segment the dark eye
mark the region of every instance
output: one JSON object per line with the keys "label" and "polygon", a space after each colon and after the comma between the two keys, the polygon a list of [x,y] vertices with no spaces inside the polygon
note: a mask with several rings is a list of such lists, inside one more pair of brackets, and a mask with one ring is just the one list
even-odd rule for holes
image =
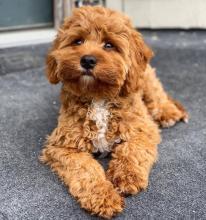
{"label": "dark eye", "polygon": [[113,49],[114,47],[114,45],[112,43],[108,42],[104,44],[104,48],[107,49]]}
{"label": "dark eye", "polygon": [[76,46],[80,45],[84,43],[84,40],[82,39],[77,39],[73,41],[72,44],[72,45],[76,45]]}

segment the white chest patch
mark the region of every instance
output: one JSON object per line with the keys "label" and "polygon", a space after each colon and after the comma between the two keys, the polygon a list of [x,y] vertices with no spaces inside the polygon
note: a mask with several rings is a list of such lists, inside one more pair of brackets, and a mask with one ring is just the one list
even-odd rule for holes
{"label": "white chest patch", "polygon": [[103,157],[107,155],[111,150],[113,146],[115,143],[119,143],[121,142],[120,138],[116,138],[115,140],[111,140],[108,142],[106,138],[106,134],[108,127],[108,121],[110,114],[109,110],[108,109],[107,102],[104,100],[100,100],[98,101],[94,101],[91,103],[90,110],[88,113],[88,117],[93,121],[96,123],[97,129],[98,129],[96,138],[92,140],[93,145],[94,147],[93,151],[94,153],[98,152],[102,153],[101,157]]}
{"label": "white chest patch", "polygon": [[91,112],[89,116],[91,120],[95,121],[98,130],[97,133],[97,137],[92,141],[93,143],[94,148],[93,152],[101,152],[101,153],[110,151],[110,145],[106,139],[106,135],[108,123],[108,118],[110,114],[107,108],[107,105],[105,100],[102,100],[98,101],[93,101],[91,105]]}

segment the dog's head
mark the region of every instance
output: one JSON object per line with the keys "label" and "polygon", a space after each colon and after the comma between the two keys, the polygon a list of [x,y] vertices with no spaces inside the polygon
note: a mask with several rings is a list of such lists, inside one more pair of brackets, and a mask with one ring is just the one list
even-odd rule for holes
{"label": "dog's head", "polygon": [[152,55],[152,51],[147,47],[142,38],[141,34],[136,31],[132,26],[130,21],[126,16],[112,10],[101,7],[93,7],[87,6],[74,10],[72,16],[66,20],[58,33],[52,49],[47,58],[47,75],[50,82],[55,83],[62,82],[66,90],[78,96],[100,97],[105,98],[117,96],[119,94],[125,95],[137,91],[141,86],[141,79],[147,64]]}

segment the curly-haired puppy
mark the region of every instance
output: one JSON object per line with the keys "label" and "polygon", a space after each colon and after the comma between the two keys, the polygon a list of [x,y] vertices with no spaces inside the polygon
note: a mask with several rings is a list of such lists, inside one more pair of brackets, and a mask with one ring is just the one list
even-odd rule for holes
{"label": "curly-haired puppy", "polygon": [[[158,126],[169,127],[181,120],[187,121],[188,115],[182,106],[167,95],[149,62],[153,54],[150,48],[145,44],[141,35],[133,27],[130,21],[126,16],[112,10],[101,7],[93,7],[87,6],[75,10],[70,18],[66,19],[57,36],[47,59],[47,76],[49,81],[54,84],[62,82],[61,95],[61,107],[57,127],[48,138],[40,159],[51,167],[65,183],[71,193],[79,202],[81,207],[104,218],[110,218],[123,210],[123,195],[136,194],[147,187],[150,170],[157,158],[157,146],[160,142],[160,136]],[[94,152],[107,153],[112,152],[112,157],[106,174],[102,166],[93,157]]]}

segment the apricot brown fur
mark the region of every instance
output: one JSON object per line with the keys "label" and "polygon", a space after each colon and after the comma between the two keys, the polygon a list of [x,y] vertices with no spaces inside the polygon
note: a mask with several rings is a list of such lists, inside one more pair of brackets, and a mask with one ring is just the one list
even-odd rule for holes
{"label": "apricot brown fur", "polygon": [[[140,33],[134,29],[128,17],[112,10],[101,7],[86,7],[75,9],[71,17],[67,18],[59,31],[47,58],[47,76],[49,81],[54,84],[62,82],[61,95],[61,106],[57,126],[47,140],[39,160],[50,166],[53,171],[59,175],[72,195],[76,198],[82,207],[93,214],[106,218],[110,218],[123,211],[124,201],[123,195],[135,194],[147,187],[150,170],[157,159],[157,146],[160,142],[159,126],[168,127],[181,120],[187,121],[188,115],[181,105],[167,95],[156,75],[155,70],[148,64],[153,55],[152,50],[146,45]],[[102,154],[112,152],[112,158],[106,172],[94,158],[92,153],[99,150]],[[95,67],[88,70],[81,66],[80,61],[84,55],[94,56],[97,61]]]}

